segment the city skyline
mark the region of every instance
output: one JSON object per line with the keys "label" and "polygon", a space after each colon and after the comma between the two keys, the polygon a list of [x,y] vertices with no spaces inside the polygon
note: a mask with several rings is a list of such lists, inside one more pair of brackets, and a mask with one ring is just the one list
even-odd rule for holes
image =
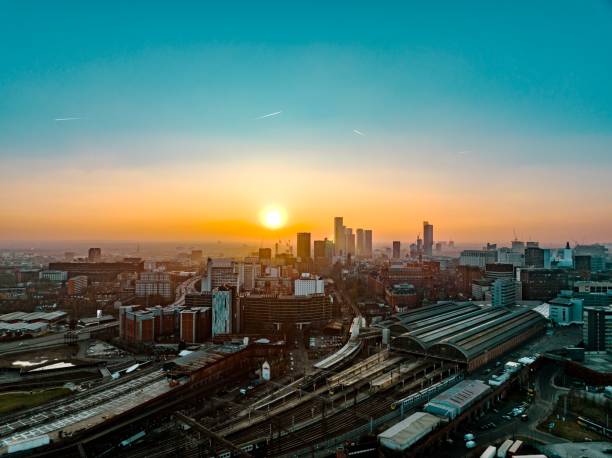
{"label": "city skyline", "polygon": [[[0,66],[0,157],[2,205],[0,240],[206,240],[251,241],[280,239],[304,230],[333,239],[328,220],[338,214],[374,230],[378,240],[408,240],[418,235],[423,220],[435,220],[439,239],[471,242],[510,240],[515,229],[521,238],[552,242],[608,242],[612,231],[612,183],[608,177],[612,159],[611,29],[612,9],[607,3],[514,6],[479,3],[478,14],[451,3],[442,8],[429,5],[393,5],[393,13],[365,4],[331,5],[320,15],[316,8],[304,8],[299,21],[285,5],[272,3],[267,9],[244,4],[240,15],[233,15],[227,6],[188,4],[184,10],[150,4],[145,15],[136,5],[126,5],[119,14],[110,8],[99,7],[94,14],[84,5],[73,5],[58,16],[49,4],[29,9],[21,4],[9,5],[0,25],[0,38],[10,45]],[[261,225],[260,211],[273,204],[286,211],[286,226],[273,232]],[[236,21],[231,28],[221,19],[230,16]]]}

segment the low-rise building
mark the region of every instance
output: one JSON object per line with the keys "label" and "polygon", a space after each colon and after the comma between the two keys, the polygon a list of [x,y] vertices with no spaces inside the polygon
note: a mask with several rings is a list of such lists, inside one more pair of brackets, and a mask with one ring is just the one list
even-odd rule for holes
{"label": "low-rise building", "polygon": [[561,295],[549,302],[549,318],[554,323],[561,326],[565,326],[576,323],[583,323],[583,300],[578,298],[574,298],[570,295]]}
{"label": "low-rise building", "polygon": [[415,287],[411,284],[407,283],[400,283],[402,284],[397,284],[385,289],[385,301],[391,306],[394,313],[399,312],[403,312],[409,309],[415,308],[419,305],[417,292]]}

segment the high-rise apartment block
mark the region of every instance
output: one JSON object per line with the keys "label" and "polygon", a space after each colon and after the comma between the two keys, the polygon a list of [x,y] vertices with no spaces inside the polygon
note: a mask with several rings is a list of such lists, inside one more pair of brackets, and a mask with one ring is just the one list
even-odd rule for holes
{"label": "high-rise apartment block", "polygon": [[346,239],[345,228],[343,222],[343,217],[334,217],[334,237],[335,255],[339,256],[346,254]]}
{"label": "high-rise apartment block", "polygon": [[365,234],[363,229],[359,228],[356,231],[356,255],[360,257],[364,257],[365,255]]}
{"label": "high-rise apartment block", "polygon": [[309,262],[311,258],[311,234],[306,232],[301,232],[297,234],[297,255],[298,259],[302,262]]}
{"label": "high-rise apartment block", "polygon": [[373,256],[372,234],[372,230],[365,229],[364,233],[365,239],[365,257],[370,258]]}
{"label": "high-rise apartment block", "polygon": [[429,221],[424,221],[423,225],[424,249],[424,254],[430,256],[432,255],[434,237],[433,234],[433,225],[428,222]]}
{"label": "high-rise apartment block", "polygon": [[393,241],[392,256],[393,259],[400,259],[401,257],[401,245],[400,241]]}

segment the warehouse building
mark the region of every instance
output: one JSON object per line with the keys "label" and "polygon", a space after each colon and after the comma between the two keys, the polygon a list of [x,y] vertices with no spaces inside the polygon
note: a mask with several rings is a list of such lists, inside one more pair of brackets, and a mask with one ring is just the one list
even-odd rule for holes
{"label": "warehouse building", "polygon": [[488,393],[491,389],[488,385],[478,380],[465,380],[452,387],[436,396],[424,406],[424,410],[432,414],[445,417],[451,420],[465,412],[469,407]]}
{"label": "warehouse building", "polygon": [[431,431],[435,430],[442,421],[439,417],[423,412],[416,412],[378,435],[378,441],[384,447],[397,453],[401,453],[429,434]]}

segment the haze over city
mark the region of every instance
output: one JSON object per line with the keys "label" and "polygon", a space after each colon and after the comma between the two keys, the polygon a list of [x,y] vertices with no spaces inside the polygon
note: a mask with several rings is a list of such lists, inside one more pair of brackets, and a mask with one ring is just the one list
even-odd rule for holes
{"label": "haze over city", "polygon": [[[612,231],[612,110],[611,11],[609,1],[523,4],[479,2],[475,11],[457,3],[376,5],[364,2],[315,6],[282,3],[233,5],[189,3],[184,9],[161,4],[127,4],[115,9],[75,2],[60,10],[52,3],[6,2],[0,24],[0,38],[4,44],[0,75],[0,185],[1,201],[0,240],[180,240],[254,242],[283,239],[303,229],[332,238],[330,219],[340,214],[364,227],[375,228],[378,241],[415,239],[423,219],[435,221],[440,239],[460,242],[509,241],[515,229],[521,238],[552,242],[610,242]],[[261,223],[260,212],[273,204],[285,213],[283,224],[271,228]]]}
{"label": "haze over city", "polygon": [[343,1],[198,1],[0,0],[0,458],[400,458],[610,458],[612,445],[612,1]]}

